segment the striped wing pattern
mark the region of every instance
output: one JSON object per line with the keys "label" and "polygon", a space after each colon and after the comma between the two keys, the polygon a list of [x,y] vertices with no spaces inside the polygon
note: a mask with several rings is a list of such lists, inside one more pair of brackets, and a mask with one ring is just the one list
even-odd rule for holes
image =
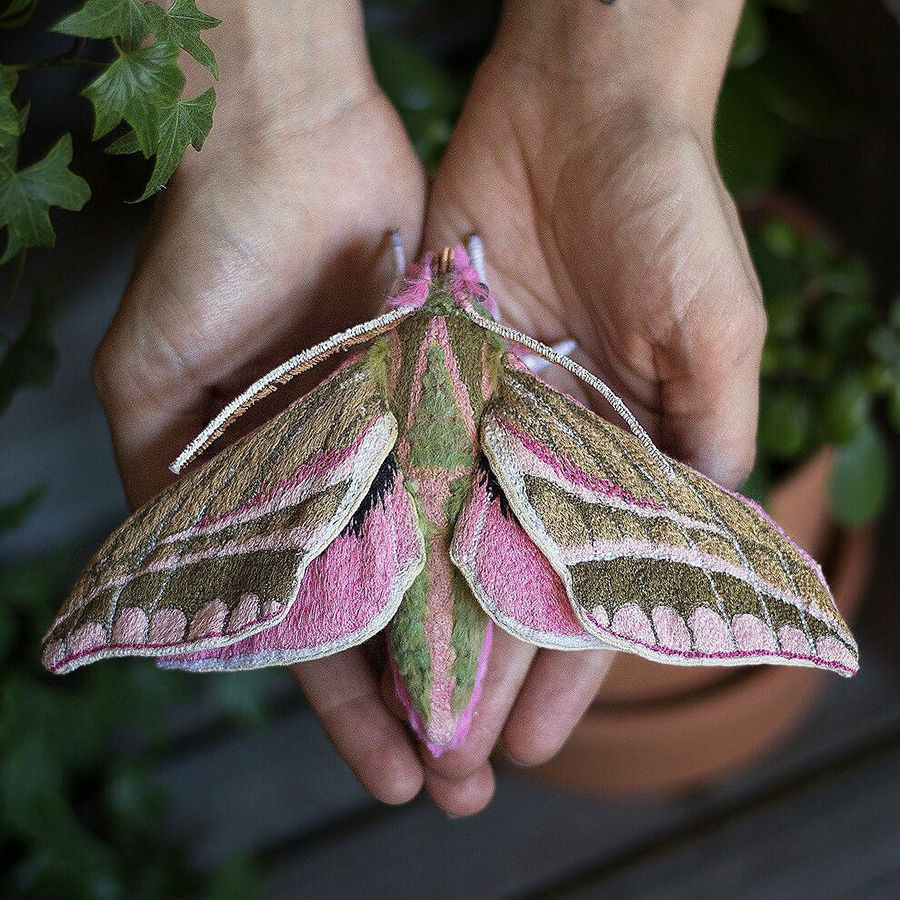
{"label": "striped wing pattern", "polygon": [[273,665],[287,665],[327,656],[361,643],[384,628],[395,614],[405,593],[425,565],[425,548],[412,503],[392,453],[384,462],[362,506],[335,540],[308,565],[289,613],[278,624],[222,648],[167,658],[160,666],[198,671],[234,671]]}
{"label": "striped wing pattern", "polygon": [[168,656],[224,647],[278,623],[290,610],[307,566],[341,533],[361,503],[397,438],[397,424],[387,402],[385,380],[369,353],[354,357],[326,381],[251,434],[232,445],[150,501],[110,536],[87,566],[45,638],[42,658],[48,670],[62,673],[101,658],[128,655]]}
{"label": "striped wing pattern", "polygon": [[482,445],[489,464],[522,528],[546,557],[564,585],[574,613],[584,630],[607,644],[658,661],[681,664],[785,663],[826,668],[851,676],[858,667],[858,651],[817,564],[796,545],[754,503],[721,488],[692,469],[673,461],[674,477],[668,477],[634,437],[563,396],[528,373],[508,365],[491,405],[482,420]]}

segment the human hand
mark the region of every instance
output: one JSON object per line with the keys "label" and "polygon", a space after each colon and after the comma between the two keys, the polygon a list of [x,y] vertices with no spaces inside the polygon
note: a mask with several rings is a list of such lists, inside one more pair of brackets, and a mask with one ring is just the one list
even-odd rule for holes
{"label": "human hand", "polygon": [[[662,448],[725,485],[734,487],[749,472],[754,454],[759,362],[766,325],[761,297],[734,206],[725,189],[714,160],[712,137],[715,105],[741,3],[698,0],[677,6],[640,2],[607,7],[588,0],[560,0],[552,14],[543,0],[510,0],[494,49],[481,67],[428,201],[424,245],[436,248],[474,230],[485,239],[489,283],[507,322],[549,343],[573,336],[580,344],[580,361],[616,390]],[[565,652],[538,650],[498,632],[478,713],[465,745],[428,764],[425,783],[437,803],[460,782],[482,786],[480,798],[472,790],[471,805],[486,804],[492,788],[488,755],[499,739],[512,759],[529,764],[545,761],[559,749],[595,695],[612,660],[609,651]],[[582,389],[547,372],[572,394]],[[582,399],[606,413],[596,397],[581,393]]]}
{"label": "human hand", "polygon": [[[217,52],[221,72],[214,126],[200,155],[189,151],[168,190],[160,196],[120,309],[96,356],[95,381],[108,417],[126,493],[135,506],[152,496],[172,478],[166,467],[219,409],[263,371],[331,333],[373,315],[383,299],[389,273],[379,270],[380,245],[388,229],[401,229],[407,248],[418,245],[425,197],[425,178],[393,109],[376,87],[366,56],[358,4],[337,0],[282,5],[276,29],[269,16],[252,12],[237,0],[207,1],[203,9],[224,20],[207,38]],[[386,709],[376,678],[361,648],[355,648],[330,658],[295,666],[292,671],[339,751],[372,794],[388,803],[410,800],[422,787],[422,766],[404,727]],[[188,84],[186,97],[207,87]]]}

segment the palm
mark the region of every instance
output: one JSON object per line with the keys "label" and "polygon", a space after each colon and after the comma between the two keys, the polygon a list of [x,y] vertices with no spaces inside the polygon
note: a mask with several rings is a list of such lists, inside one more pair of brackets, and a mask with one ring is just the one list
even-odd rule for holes
{"label": "palm", "polygon": [[[100,373],[109,376],[107,361],[115,360],[139,401],[152,412],[141,417],[140,429],[117,420],[117,451],[131,500],[138,502],[157,491],[169,476],[164,466],[225,402],[263,370],[324,336],[366,316],[377,307],[386,286],[386,272],[377,263],[385,230],[400,227],[412,245],[418,240],[425,186],[420,169],[395,114],[377,89],[369,87],[339,101],[315,123],[306,118],[255,121],[242,110],[240,97],[225,95],[217,111],[217,123],[201,156],[188,156],[157,209],[145,242],[153,250],[140,258],[115,325],[100,354]],[[124,360],[116,343],[120,337],[141,349]]]}
{"label": "palm", "polygon": [[530,104],[527,89],[505,97],[509,76],[490,69],[481,73],[437,181],[429,210],[429,231],[445,233],[475,229],[485,236],[492,286],[500,298],[503,314],[518,326],[546,340],[576,337],[590,366],[619,392],[665,449],[728,483],[735,483],[745,473],[751,454],[756,412],[756,366],[763,320],[757,289],[734,210],[714,166],[710,148],[691,131],[633,119],[559,90],[560,101],[547,90]]}
{"label": "palm", "polygon": [[[726,483],[736,483],[746,472],[753,453],[759,359],[764,323],[758,291],[732,204],[714,167],[710,144],[689,128],[658,124],[582,83],[513,64],[496,52],[481,69],[433,188],[426,216],[425,243],[439,246],[474,230],[485,238],[489,281],[507,321],[548,342],[574,336],[586,365],[610,383],[666,449]],[[508,752],[521,762],[545,761],[560,747],[596,693],[611,660],[608,651],[540,651],[498,633],[481,702],[481,716],[463,749],[449,753],[433,767],[431,792],[437,776],[484,784],[484,758],[501,733]],[[557,371],[544,374],[571,393],[579,389]]]}

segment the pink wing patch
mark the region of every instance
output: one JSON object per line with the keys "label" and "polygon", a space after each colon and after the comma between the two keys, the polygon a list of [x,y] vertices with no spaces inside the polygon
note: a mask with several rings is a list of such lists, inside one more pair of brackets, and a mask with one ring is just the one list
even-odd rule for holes
{"label": "pink wing patch", "polygon": [[284,665],[329,655],[361,643],[382,629],[392,618],[404,594],[422,568],[425,558],[424,545],[400,471],[390,464],[390,484],[377,485],[359,513],[324,552],[309,564],[289,614],[273,627],[224,648],[161,660],[158,664],[166,668],[212,671],[258,668],[262,666]]}
{"label": "pink wing patch", "polygon": [[162,660],[160,666],[198,671],[237,670],[294,663],[326,656],[361,643],[385,627],[395,613],[402,598],[424,564],[424,545],[402,474],[390,460],[388,482],[377,483],[361,510],[329,547],[308,566],[289,614],[273,627],[224,648]]}
{"label": "pink wing patch", "polygon": [[608,645],[586,632],[575,616],[562,582],[547,560],[521,527],[505,504],[491,475],[484,468],[476,479],[472,492],[458,520],[451,549],[451,557],[468,582],[474,594],[488,615],[503,629],[526,642],[543,647],[568,650],[600,648]]}

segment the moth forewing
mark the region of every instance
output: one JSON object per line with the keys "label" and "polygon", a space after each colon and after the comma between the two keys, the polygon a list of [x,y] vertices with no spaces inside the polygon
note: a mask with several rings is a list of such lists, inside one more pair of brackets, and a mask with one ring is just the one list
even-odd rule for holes
{"label": "moth forewing", "polygon": [[44,662],[51,671],[65,671],[107,656],[184,654],[222,647],[276,624],[288,613],[307,565],[339,535],[363,500],[380,467],[397,440],[397,424],[387,399],[385,380],[367,351],[250,435],[233,444],[139,510],[107,540],[89,564],[44,641]]}
{"label": "moth forewing", "polygon": [[673,461],[674,478],[665,477],[640,441],[566,398],[528,374],[508,369],[482,425],[485,453],[514,513],[563,581],[576,616],[586,630],[604,641],[652,659],[669,663],[729,665],[766,662],[813,666],[851,675],[858,667],[856,646],[815,563],[748,502]]}

